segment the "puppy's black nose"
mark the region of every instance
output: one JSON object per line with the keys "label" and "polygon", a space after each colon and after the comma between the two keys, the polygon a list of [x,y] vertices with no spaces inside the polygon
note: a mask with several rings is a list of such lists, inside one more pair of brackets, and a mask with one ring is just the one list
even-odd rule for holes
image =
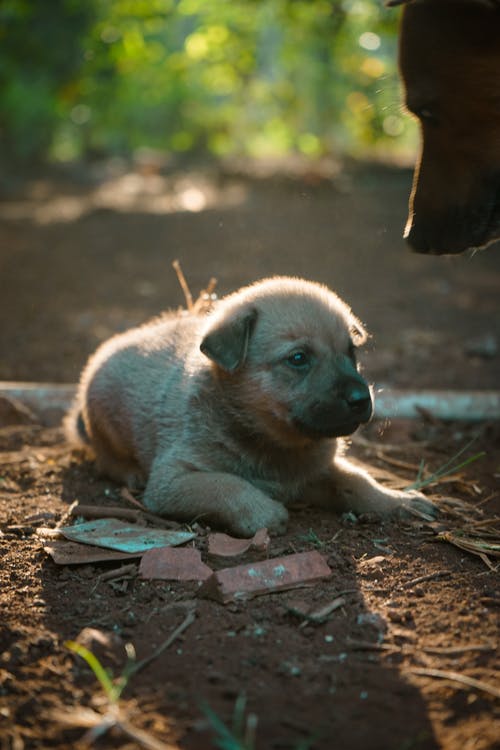
{"label": "puppy's black nose", "polygon": [[354,382],[346,386],[344,393],[344,399],[352,411],[358,414],[371,413],[371,398],[369,389],[364,383]]}

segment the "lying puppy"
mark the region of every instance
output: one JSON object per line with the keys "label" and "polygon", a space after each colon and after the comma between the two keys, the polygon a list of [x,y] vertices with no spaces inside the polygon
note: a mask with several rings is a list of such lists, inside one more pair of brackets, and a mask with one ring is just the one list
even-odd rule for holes
{"label": "lying puppy", "polygon": [[102,472],[121,482],[145,484],[144,504],[155,513],[189,521],[200,519],[247,537],[263,526],[276,533],[284,532],[289,517],[285,506],[297,500],[320,503],[333,509],[388,514],[403,508],[432,512],[435,507],[420,494],[388,490],[338,454],[339,437],[352,434],[359,425],[370,420],[372,406],[369,388],[356,367],[355,348],[367,338],[364,329],[345,303],[324,286],[298,279],[276,277],[245,288],[221,300],[209,315],[167,314],[104,343],[89,362],[82,375],[77,401],[66,421],[67,432],[73,439],[78,436],[91,444]]}

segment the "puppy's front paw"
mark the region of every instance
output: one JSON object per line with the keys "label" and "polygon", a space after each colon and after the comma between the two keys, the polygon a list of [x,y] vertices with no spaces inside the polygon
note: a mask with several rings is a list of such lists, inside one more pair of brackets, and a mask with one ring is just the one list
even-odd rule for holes
{"label": "puppy's front paw", "polygon": [[285,533],[288,523],[288,512],[284,506],[280,503],[269,499],[266,503],[254,504],[246,510],[239,513],[237,518],[234,518],[231,523],[231,531],[235,534],[244,537],[251,537],[260,529],[266,527],[270,533],[279,535]]}
{"label": "puppy's front paw", "polygon": [[439,508],[430,500],[421,493],[415,490],[400,492],[401,498],[401,509],[404,515],[409,514],[428,520],[434,520],[439,514]]}

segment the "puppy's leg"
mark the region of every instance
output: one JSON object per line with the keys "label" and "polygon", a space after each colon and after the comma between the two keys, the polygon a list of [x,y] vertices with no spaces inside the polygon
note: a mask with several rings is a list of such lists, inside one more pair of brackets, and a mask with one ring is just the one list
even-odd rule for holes
{"label": "puppy's leg", "polygon": [[285,532],[288,519],[288,512],[282,504],[273,500],[251,484],[236,476],[220,472],[183,471],[173,474],[171,464],[160,456],[153,464],[143,499],[145,505],[151,510],[161,515],[168,516],[188,521],[201,520],[225,528],[236,535],[251,536],[259,529],[265,527],[270,531],[278,534]]}
{"label": "puppy's leg", "polygon": [[405,491],[393,490],[381,485],[362,469],[354,465],[344,458],[336,457],[327,475],[311,488],[311,501],[324,506],[329,506],[342,511],[351,510],[356,513],[375,513],[383,516],[400,513],[421,514],[434,518],[438,512],[436,506],[421,493],[414,491]]}

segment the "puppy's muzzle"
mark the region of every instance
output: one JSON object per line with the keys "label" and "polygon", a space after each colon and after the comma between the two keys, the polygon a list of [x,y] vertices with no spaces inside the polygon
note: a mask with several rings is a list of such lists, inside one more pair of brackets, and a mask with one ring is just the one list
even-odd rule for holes
{"label": "puppy's muzzle", "polygon": [[372,415],[372,400],[368,385],[360,378],[353,378],[336,383],[333,393],[328,399],[316,399],[301,415],[297,415],[294,420],[295,426],[304,434],[312,438],[333,437],[338,437],[350,435],[363,423],[368,422]]}

